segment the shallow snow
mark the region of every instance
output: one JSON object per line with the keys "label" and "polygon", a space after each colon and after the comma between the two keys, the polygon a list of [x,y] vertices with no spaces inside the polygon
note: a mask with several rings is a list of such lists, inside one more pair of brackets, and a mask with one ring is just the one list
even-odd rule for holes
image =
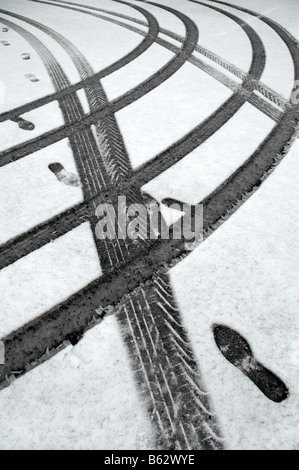
{"label": "shallow snow", "polygon": [[[173,286],[191,341],[229,449],[298,449],[299,375],[298,270],[298,187],[297,178],[299,145],[297,141],[291,151],[259,189],[232,217],[183,261],[170,271]],[[133,380],[131,366],[114,317],[110,317],[86,334],[74,348],[70,346],[0,392],[0,449],[40,449],[149,449],[154,447],[153,430]],[[1,271],[0,339],[66,299],[102,274],[89,224],[86,223]],[[197,126],[231,96],[232,92],[191,64],[185,64],[175,75],[137,102],[116,114],[134,170],[138,168]],[[273,127],[274,123],[247,103],[220,131],[180,162],[143,188],[159,200],[170,197],[196,203],[202,200],[248,158]],[[69,145],[65,140],[0,169],[1,223],[0,244],[10,239],[82,201],[82,189],[61,184],[48,168],[49,163],[59,162],[69,171],[77,173]],[[3,1],[3,7],[35,19],[61,32],[80,49],[97,71],[123,57],[142,41],[142,37],[108,22],[70,11],[21,0]],[[53,88],[40,59],[15,32],[0,32],[0,40],[9,39],[12,46],[0,46],[3,73],[0,84],[0,112],[53,92]],[[204,6],[181,0],[155,0],[189,15],[199,28],[199,43],[247,72],[252,59],[251,43],[237,23]],[[216,321],[236,329],[249,343],[257,360],[277,374],[291,391],[288,399],[279,404],[270,402],[255,385],[222,356],[214,341],[211,327]],[[236,15],[250,21],[260,34],[267,50],[266,69],[262,78],[268,84],[287,97],[292,85],[292,66],[285,47],[265,25],[247,15],[231,10]],[[153,74],[173,56],[169,51],[154,44],[147,53],[120,71],[103,80],[109,99],[117,97]],[[15,123],[0,124],[1,150],[43,132],[60,123],[61,116],[56,104],[24,115],[36,125],[36,131],[22,132]],[[262,12],[284,25],[299,38],[298,2],[271,0],[232,0],[236,3]],[[13,19],[45,42],[64,66],[71,83],[80,78],[70,60],[58,45],[37,30]],[[171,14],[146,3],[135,3],[156,15],[161,26],[185,35],[183,24]],[[87,4],[119,12],[144,20],[142,15],[129,6],[105,0],[88,0]],[[42,80],[33,84],[23,76],[31,71]],[[21,59],[21,52],[29,52],[33,55],[28,62]],[[79,95],[85,110],[89,111],[83,91]]]}
{"label": "shallow snow", "polygon": [[[257,192],[225,223],[189,256],[170,271],[172,281],[184,320],[207,387],[209,391],[229,449],[269,449],[278,450],[299,448],[298,431],[299,396],[298,391],[299,374],[298,265],[299,243],[298,201],[299,193],[297,179],[299,146],[298,142]],[[257,360],[281,378],[289,389],[290,396],[280,404],[272,402],[246,377],[222,356],[215,343],[211,327],[216,323],[224,324],[238,331],[249,343]]]}
{"label": "shallow snow", "polygon": [[105,450],[146,449],[154,448],[154,435],[142,401],[137,393],[127,353],[122,340],[115,317],[108,317],[103,322],[86,333],[81,341],[74,347],[69,346],[54,357],[16,381],[8,388],[1,391],[0,398],[0,449],[69,450],[92,450],[101,449]]}
{"label": "shallow snow", "polygon": [[[266,51],[266,66],[260,80],[265,84],[284,96],[284,98],[289,99],[293,88],[294,70],[293,62],[289,51],[286,45],[274,30],[264,22],[250,15],[232,8],[227,7],[223,5],[219,6],[223,9],[237,15],[249,24],[257,33],[262,41]],[[253,10],[250,4],[247,8]]]}
{"label": "shallow snow", "polygon": [[48,165],[57,162],[62,164],[67,171],[77,174],[75,163],[68,141],[65,139],[59,142],[15,162],[0,168],[0,195],[2,203],[0,207],[0,243],[4,243],[10,239],[15,237],[77,204],[83,200],[82,187],[72,187],[59,182],[53,173],[49,170]]}
{"label": "shallow snow", "polygon": [[232,0],[229,2],[235,5],[243,7],[265,15],[277,22],[283,26],[292,34],[298,39],[299,37],[299,26],[298,22],[299,8],[299,4],[297,0],[288,0],[283,2],[280,0],[263,0],[262,2],[259,0],[250,0],[250,2],[247,0]]}
{"label": "shallow snow", "polygon": [[117,120],[123,135],[126,146],[128,150],[132,166],[136,170],[169,146],[181,138],[208,117],[230,97],[232,92],[224,86],[191,64],[186,63],[171,77],[158,87],[134,103],[120,111],[116,114]]}
{"label": "shallow snow", "polygon": [[[248,71],[252,60],[252,51],[249,39],[246,34],[238,24],[231,19],[205,6],[186,1],[178,0],[159,0],[155,3],[162,3],[180,11],[188,16],[194,21],[198,28],[199,32],[199,43],[219,56],[245,71]],[[213,4],[211,5],[218,6]]]}
{"label": "shallow snow", "polygon": [[199,147],[189,154],[182,160],[145,185],[141,189],[159,201],[169,197],[192,204],[197,204],[210,194],[248,159],[273,128],[274,124],[272,120],[258,111],[247,102],[222,128]]}
{"label": "shallow snow", "polygon": [[94,241],[89,223],[85,223],[38,250],[33,252],[9,266],[1,270],[0,275],[1,290],[0,295],[1,310],[0,315],[0,338],[2,338],[70,297],[74,293],[80,290],[94,280],[100,277],[102,273]]}
{"label": "shallow snow", "polygon": [[[10,3],[7,9],[32,18],[36,21],[46,24],[49,27],[60,33],[72,42],[82,53],[90,63],[95,71],[99,71],[118,60],[128,53],[142,41],[142,37],[103,20],[92,16],[69,10],[48,5],[31,2],[24,3],[22,0],[18,0],[12,4]],[[42,40],[49,49],[55,53],[55,57],[65,65],[66,72],[69,78],[72,83],[79,80],[79,76],[71,60],[63,49],[52,39],[47,35],[25,23],[21,22],[19,24],[26,28]],[[114,2],[108,2],[110,6]],[[12,21],[18,22],[18,20],[13,19]]]}

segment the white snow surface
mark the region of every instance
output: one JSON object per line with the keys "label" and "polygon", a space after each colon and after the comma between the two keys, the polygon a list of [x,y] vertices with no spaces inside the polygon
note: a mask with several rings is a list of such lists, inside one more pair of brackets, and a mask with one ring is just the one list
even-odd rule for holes
{"label": "white snow surface", "polygon": [[0,301],[1,306],[0,319],[0,337],[2,338],[52,308],[58,303],[62,302],[94,280],[100,277],[102,273],[89,223],[87,222],[38,250],[21,259],[0,271],[1,286]]}
{"label": "white snow surface", "polygon": [[120,111],[116,115],[118,123],[123,134],[125,143],[128,150],[132,166],[134,170],[142,166],[173,143],[177,141],[207,118],[221,106],[232,94],[230,90],[191,64],[186,63],[174,75],[161,85],[134,103]]}
{"label": "white snow surface", "polygon": [[[190,2],[187,3],[180,0],[163,0],[155,3],[162,3],[182,12],[190,17],[194,21],[198,28],[199,32],[199,43],[206,48],[212,51],[224,59],[243,69],[248,72],[252,58],[252,51],[249,39],[245,33],[236,22],[224,15],[222,15],[206,6],[197,4]],[[221,6],[212,4],[212,6],[220,7]]]}
{"label": "white snow surface", "polygon": [[81,187],[68,186],[59,182],[54,174],[47,168],[50,163],[60,162],[68,172],[77,173],[72,153],[67,140],[65,139],[15,162],[2,167],[0,171],[0,193],[2,203],[0,207],[0,242],[4,243],[43,222],[81,202],[83,198]]}
{"label": "white snow surface", "polygon": [[142,187],[143,191],[160,201],[168,197],[192,204],[199,204],[248,159],[259,145],[267,136],[274,126],[274,122],[262,114],[249,104],[247,102],[222,128],[182,160]]}
{"label": "white snow surface", "polygon": [[[261,77],[261,81],[279,93],[283,95],[284,98],[289,99],[293,86],[294,68],[290,53],[286,45],[275,31],[263,21],[251,15],[223,5],[218,5],[224,10],[236,15],[246,21],[256,32],[259,36],[264,46],[266,53],[266,64],[265,69]],[[254,11],[253,5],[252,7],[250,3],[247,8]],[[256,11],[261,12],[260,8]],[[266,11],[266,16],[269,14]]]}
{"label": "white snow surface", "polygon": [[141,400],[137,393],[128,359],[128,355],[122,340],[115,317],[109,317],[85,334],[83,339],[74,347],[70,346],[60,352],[56,356],[11,384],[9,388],[2,390],[0,394],[0,449],[51,450],[78,450],[149,449],[154,448],[154,436],[150,421],[146,419],[146,414]]}
{"label": "white snow surface", "polygon": [[[298,272],[298,189],[297,178],[299,145],[297,141],[289,153],[253,196],[211,236],[185,259],[170,270],[171,280],[182,315],[228,449],[298,449],[299,375]],[[109,317],[85,335],[75,347],[68,347],[0,392],[0,449],[150,449],[154,447],[154,433],[142,399],[138,395],[127,353],[115,317]],[[89,224],[85,224],[2,270],[0,274],[1,287],[0,339],[66,299],[102,274]],[[166,82],[116,115],[134,170],[138,169],[206,119],[233,94],[230,90],[188,62]],[[274,122],[246,103],[224,127],[201,146],[143,188],[159,201],[167,196],[191,203],[200,202],[248,158],[273,128]],[[67,139],[0,169],[0,244],[6,242],[82,201],[82,188],[63,185],[47,168],[50,163],[59,162],[70,172],[78,174]],[[66,36],[86,57],[96,72],[119,60],[143,41],[141,36],[106,21],[76,12],[23,0],[2,0],[1,7],[44,23]],[[41,60],[33,49],[14,31],[0,32],[0,40],[10,40],[10,47],[1,45],[0,113],[52,93],[54,88]],[[182,0],[155,0],[188,15],[199,28],[199,44],[248,72],[252,59],[252,50],[246,34],[235,22],[205,6]],[[256,386],[222,356],[214,341],[211,326],[218,322],[234,328],[248,340],[257,359],[281,378],[290,390],[289,398],[280,404],[269,401]],[[259,34],[266,48],[267,58],[263,81],[288,99],[292,87],[293,67],[285,45],[264,23],[236,10],[211,2],[214,6],[230,12],[249,22]],[[109,100],[114,99],[153,75],[172,58],[173,54],[160,46],[154,45],[135,61],[102,81]],[[37,126],[31,133],[20,129],[15,122],[0,123],[0,151],[28,140],[62,124],[61,112],[56,103],[23,115]],[[299,3],[295,0],[232,0],[232,3],[263,13],[284,26],[299,39]],[[11,20],[33,33],[49,47],[64,69],[71,83],[79,81],[79,74],[63,49],[39,30],[7,16]],[[173,14],[146,3],[135,2],[156,16],[160,26],[185,36],[185,28]],[[77,0],[84,4],[115,11],[143,20],[144,16],[131,7],[108,0]],[[25,73],[35,73],[41,81],[34,83],[25,78]],[[90,111],[83,91],[79,95],[86,112]],[[29,62],[21,59],[23,51],[32,54]]]}
{"label": "white snow surface", "polygon": [[286,29],[298,39],[299,37],[299,25],[297,20],[299,12],[299,5],[297,0],[289,0],[282,2],[279,0],[264,0],[261,2],[258,0],[231,0],[231,4],[249,9],[269,17],[270,18],[286,28]]}
{"label": "white snow surface", "polygon": [[[261,188],[227,221],[183,261],[171,270],[171,279],[186,326],[207,387],[211,395],[226,441],[226,448],[236,450],[278,450],[299,448],[298,430],[299,396],[298,390],[299,374],[299,343],[298,296],[299,274],[298,269],[299,239],[298,186],[297,179],[299,147],[297,141],[290,152],[263,184]],[[245,376],[222,356],[215,343],[212,331],[212,324],[224,324],[239,332],[249,342],[257,360],[280,377],[289,389],[289,397],[279,404],[271,401]]]}

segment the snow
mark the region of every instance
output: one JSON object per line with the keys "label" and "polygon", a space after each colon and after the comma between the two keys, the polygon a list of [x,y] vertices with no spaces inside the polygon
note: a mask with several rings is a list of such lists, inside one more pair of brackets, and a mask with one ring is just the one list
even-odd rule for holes
{"label": "snow", "polygon": [[191,64],[185,63],[174,75],[161,85],[131,105],[116,113],[117,120],[123,135],[133,169],[136,170],[172,144],[181,138],[214,112],[218,108],[231,96],[232,92],[224,86]]}
{"label": "snow", "polygon": [[[298,269],[299,238],[298,189],[297,178],[299,146],[297,142],[292,149],[258,191],[226,222],[184,260],[171,270],[171,279],[187,329],[207,387],[210,393],[226,439],[226,448],[236,450],[254,449],[267,450],[298,449],[299,378],[298,357],[299,346],[298,293],[299,274]],[[223,324],[239,332],[250,344],[256,359],[282,379],[289,389],[289,397],[279,405],[268,400],[255,385],[221,355],[214,340],[211,327],[218,323]]]}
{"label": "snow", "polygon": [[[199,32],[199,44],[212,51],[226,60],[245,71],[249,70],[252,58],[252,52],[250,42],[245,32],[240,27],[240,26],[231,19],[211,9],[201,5],[189,2],[187,3],[180,0],[163,0],[163,2],[155,2],[164,4],[178,10],[187,15],[194,21],[198,28]],[[216,7],[220,6],[215,4]]]}
{"label": "snow", "polygon": [[[38,250],[33,252],[2,270],[0,274],[1,291],[0,296],[1,309],[0,314],[0,339],[54,307],[57,303],[61,303],[94,280],[100,277],[102,273],[97,253],[89,223],[85,222],[78,227]],[[34,266],[34,275],[31,274]]]}
{"label": "snow", "polygon": [[0,175],[0,195],[2,202],[0,209],[0,242],[4,243],[43,222],[81,202],[83,198],[81,187],[73,187],[60,183],[48,167],[49,164],[58,162],[62,164],[67,171],[77,174],[75,163],[71,150],[66,139],[1,168]]}
{"label": "snow", "polygon": [[191,204],[197,204],[201,202],[210,194],[240,166],[246,161],[274,127],[273,121],[258,111],[247,102],[222,128],[199,147],[190,153],[182,160],[142,187],[142,190],[159,201],[169,197]]}
{"label": "snow", "polygon": [[[299,143],[296,142],[287,156],[247,202],[184,260],[170,270],[171,281],[190,339],[224,436],[227,449],[298,449],[299,376],[298,263],[298,188],[297,179]],[[129,358],[115,316],[110,316],[86,334],[76,346],[69,346],[0,392],[0,449],[151,449],[155,447],[154,430],[134,380]],[[4,337],[63,301],[103,274],[89,223],[84,223],[65,235],[0,271],[0,338]],[[134,171],[138,169],[204,121],[233,94],[230,90],[191,64],[187,63],[167,81],[116,115]],[[273,128],[274,122],[247,103],[218,132],[182,160],[142,188],[159,201],[167,197],[190,203],[199,203],[252,154]],[[67,172],[78,174],[67,139],[0,168],[0,244],[4,243],[81,202],[83,189],[62,184],[47,167],[53,162],[61,163]],[[2,1],[1,7],[35,19],[60,32],[76,45],[97,72],[130,52],[143,40],[142,36],[100,19],[72,11],[22,0]],[[0,40],[10,40],[9,48],[0,44],[2,71],[0,86],[0,113],[54,92],[53,86],[40,59],[30,46],[14,31],[0,32]],[[244,31],[232,20],[204,6],[181,0],[155,0],[188,15],[199,27],[199,44],[247,72],[252,60],[251,45]],[[289,389],[289,397],[281,403],[273,403],[238,369],[226,360],[217,347],[211,330],[214,323],[220,323],[235,329],[248,341],[256,359],[278,376]],[[260,20],[225,6],[211,3],[249,22],[262,38],[268,57],[261,80],[288,98],[292,88],[293,68],[287,48],[274,32]],[[165,65],[175,55],[155,43],[136,60],[101,81],[110,100],[115,99],[150,77]],[[43,133],[63,123],[57,102],[22,116],[37,125],[34,131],[22,131],[15,122],[5,122],[0,125],[0,151]],[[298,13],[299,5],[295,0],[231,0],[236,4],[264,13],[283,25],[299,39]],[[40,31],[20,21],[7,17],[39,37],[58,59],[72,84],[80,79],[78,73],[62,48]],[[145,2],[133,2],[156,16],[160,26],[185,36],[185,29],[181,21],[168,12]],[[125,14],[144,21],[143,15],[131,7],[108,0],[80,0],[85,4]],[[85,112],[90,112],[83,90],[77,92]],[[34,83],[24,77],[26,73],[34,73],[41,80]],[[203,60],[233,77],[218,65],[195,53]],[[22,52],[29,52],[32,58],[25,62],[21,57]],[[179,43],[160,34],[163,38],[181,47]],[[146,32],[146,27],[133,24]],[[129,20],[118,19],[132,25]]]}
{"label": "snow", "polygon": [[[22,118],[29,121],[35,125],[35,129],[31,131],[27,131],[20,128],[17,123],[10,121],[6,121],[0,124],[0,151],[4,151],[19,144],[24,143],[29,140],[33,139],[57,127],[64,125],[63,117],[57,102],[53,102],[43,107],[41,107],[27,113],[22,114]],[[37,84],[29,82],[33,85]],[[44,119],[46,115],[47,119]]]}
{"label": "snow", "polygon": [[173,53],[159,46],[154,44],[148,50],[135,60],[116,72],[106,77],[102,81],[103,85],[107,94],[108,99],[111,101],[117,98],[133,88],[138,86],[139,84],[158,71],[169,61],[174,57]]}
{"label": "snow", "polygon": [[0,394],[0,449],[51,450],[102,450],[149,449],[154,448],[154,436],[150,421],[146,417],[146,411],[141,399],[137,393],[128,358],[115,318],[111,316],[85,334],[83,339],[74,347],[69,346],[48,361],[11,384],[9,388],[2,390]]}
{"label": "snow", "polygon": [[[142,37],[117,26],[100,19],[87,15],[82,15],[81,13],[47,5],[30,2],[25,3],[21,0],[16,0],[12,5],[10,2],[6,9],[12,11],[22,14],[51,28],[60,33],[72,42],[82,53],[91,64],[95,71],[103,69],[120,59],[134,48],[142,41]],[[15,19],[11,19],[30,31],[43,41],[48,48],[54,53],[59,62],[65,64],[64,68],[69,79],[73,83],[79,80],[79,76],[72,62],[64,50],[59,46],[48,36],[37,29]],[[89,47],[94,43],[97,47]],[[134,11],[134,16],[138,16],[137,12]],[[69,20],[71,14],[72,21]],[[107,2],[109,5],[113,2]],[[131,9],[128,10],[132,13]]]}
{"label": "snow", "polygon": [[[272,30],[267,24],[251,15],[238,11],[238,10],[221,5],[221,9],[236,14],[250,25],[257,33],[260,37],[264,45],[266,52],[266,67],[261,77],[261,81],[282,95],[287,99],[289,99],[293,87],[294,69],[293,63],[287,47],[275,31]],[[253,9],[250,4],[248,8]]]}

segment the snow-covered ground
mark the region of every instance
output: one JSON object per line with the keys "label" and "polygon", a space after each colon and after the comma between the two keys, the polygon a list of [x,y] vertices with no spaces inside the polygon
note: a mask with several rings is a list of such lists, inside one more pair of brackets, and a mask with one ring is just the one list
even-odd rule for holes
{"label": "snow-covered ground", "polygon": [[265,139],[274,126],[273,122],[250,105],[246,103],[221,129],[177,164],[143,186],[143,190],[159,201],[169,197],[192,204],[197,204],[210,194],[240,166],[247,160],[263,139]]}
{"label": "snow-covered ground", "polygon": [[69,346],[44,364],[36,368],[1,392],[1,431],[0,449],[23,449],[27,450],[64,449],[80,449],[85,450],[102,449],[106,450],[143,449],[154,449],[154,436],[142,402],[137,394],[129,364],[127,352],[125,349],[114,317],[109,317],[88,332],[76,347]]}
{"label": "snow-covered ground", "polygon": [[[183,316],[208,388],[213,397],[215,408],[224,430],[228,449],[299,449],[298,427],[299,399],[298,387],[299,377],[299,351],[298,288],[299,214],[297,202],[299,194],[297,178],[299,147],[297,141],[290,152],[257,192],[224,224],[187,258],[171,270],[171,277]],[[286,401],[279,404],[271,402],[239,370],[224,359],[215,344],[211,327],[216,323],[224,324],[238,331],[250,344],[256,358],[288,384],[290,395]]]}
{"label": "snow-covered ground", "polygon": [[[298,284],[299,226],[297,177],[299,146],[297,140],[287,155],[253,195],[201,245],[169,271],[177,301],[228,449],[299,449],[299,432],[297,416],[299,411],[299,361]],[[155,447],[154,429],[134,380],[130,362],[115,317],[110,316],[87,332],[77,345],[68,347],[0,391],[0,449],[151,449]],[[0,339],[62,302],[100,276],[102,272],[89,224],[85,223],[58,239],[0,271]],[[116,114],[133,169],[137,170],[208,118],[232,96],[233,92],[215,79],[187,62],[168,80]],[[275,122],[246,102],[223,127],[182,160],[141,188],[159,201],[170,197],[194,204],[202,201],[246,161],[273,129]],[[82,188],[63,185],[48,168],[49,164],[59,161],[67,171],[78,174],[68,141],[64,140],[0,168],[0,244],[4,243],[83,201]],[[144,39],[139,34],[104,20],[70,10],[23,0],[2,0],[1,8],[34,19],[60,32],[80,50],[96,72],[117,61],[134,49]],[[0,58],[2,66],[0,89],[0,114],[54,92],[54,88],[41,59],[30,45],[13,30],[3,31],[0,23],[0,41],[10,41],[9,47],[0,43]],[[200,45],[247,73],[253,57],[250,42],[244,31],[231,19],[205,6],[184,0],[155,0],[188,15],[198,27]],[[289,389],[289,397],[282,403],[273,403],[244,375],[221,355],[213,338],[212,325],[222,323],[238,331],[249,343],[257,359],[282,379]],[[293,86],[294,70],[290,55],[285,45],[269,26],[245,13],[210,2],[249,23],[260,36],[266,51],[266,66],[260,80],[288,100]],[[174,53],[154,43],[146,52],[126,66],[104,78],[102,84],[110,101],[115,100],[153,75],[174,58]],[[17,123],[9,121],[0,123],[0,152],[42,134],[63,124],[62,114],[56,102],[23,115],[35,125],[35,129],[29,132],[19,128]],[[285,27],[299,40],[299,3],[295,0],[232,0],[232,4],[243,6],[267,15]],[[56,57],[72,84],[80,80],[77,70],[67,54],[54,40],[31,25],[1,13],[3,17],[23,27],[42,41]],[[182,22],[170,12],[144,2],[131,2],[153,13],[161,27],[183,36],[187,33]],[[85,5],[105,9],[145,21],[142,14],[129,6],[108,0],[76,0]],[[238,78],[197,52],[196,57],[240,83]],[[147,28],[128,19],[116,19],[146,32]],[[90,109],[81,90],[78,95],[87,114]],[[178,41],[160,33],[160,37],[181,48]],[[32,82],[24,76],[33,72],[41,81]],[[30,53],[30,60],[21,60],[24,52]],[[117,18],[104,12],[107,18]]]}
{"label": "snow-covered ground", "polygon": [[1,218],[0,239],[2,244],[54,216],[58,213],[63,212],[83,200],[81,187],[68,186],[59,183],[56,177],[48,168],[49,164],[59,161],[67,171],[77,173],[73,156],[70,148],[66,139],[58,143],[34,153],[19,161],[2,167],[0,173],[2,203],[0,210]]}
{"label": "snow-covered ground", "polygon": [[[0,274],[2,287],[1,292],[1,317],[0,336],[4,337],[53,307],[58,303],[62,302],[94,280],[101,276],[101,269],[90,228],[89,223],[86,222],[63,236],[3,269]],[[34,266],[34,276],[30,273]]]}

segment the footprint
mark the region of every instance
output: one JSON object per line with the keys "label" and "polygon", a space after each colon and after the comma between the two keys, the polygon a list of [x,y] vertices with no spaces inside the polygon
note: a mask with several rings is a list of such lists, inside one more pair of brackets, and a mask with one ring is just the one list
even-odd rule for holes
{"label": "footprint", "polygon": [[21,56],[23,60],[29,60],[31,58],[29,53],[22,53]]}
{"label": "footprint", "polygon": [[27,78],[32,82],[36,82],[41,81],[32,73],[27,73],[26,75],[25,73],[25,78]]}
{"label": "footprint", "polygon": [[273,373],[256,360],[248,343],[238,332],[224,325],[214,325],[213,327],[214,339],[219,349],[226,359],[240,370],[272,401],[279,403],[288,397],[288,390],[284,383]]}
{"label": "footprint", "polygon": [[16,117],[16,118],[11,119],[11,121],[18,123],[19,128],[22,128],[20,129],[31,131],[35,129],[35,125],[32,123],[20,117]]}
{"label": "footprint", "polygon": [[57,178],[61,183],[65,184],[70,186],[77,187],[80,185],[79,180],[76,175],[70,172],[67,172],[64,168],[60,163],[53,163],[48,166],[50,170]]}

